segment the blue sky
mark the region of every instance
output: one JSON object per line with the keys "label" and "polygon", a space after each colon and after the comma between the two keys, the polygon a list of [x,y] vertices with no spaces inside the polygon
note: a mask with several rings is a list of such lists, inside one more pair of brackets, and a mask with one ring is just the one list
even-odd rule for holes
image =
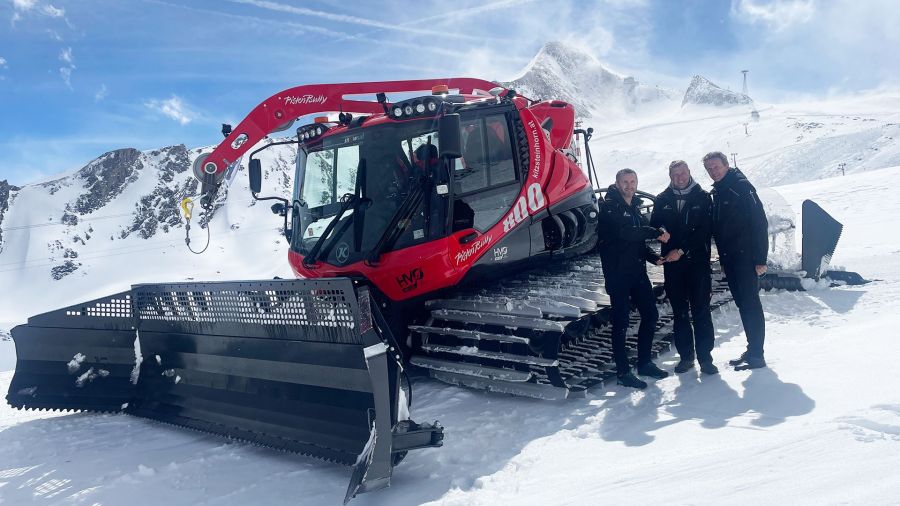
{"label": "blue sky", "polygon": [[900,85],[900,61],[894,53],[900,45],[900,9],[893,0],[545,0],[490,0],[359,2],[321,0],[0,0],[0,180],[23,184],[80,166],[108,150],[129,147],[148,149],[182,143],[192,147],[217,143],[221,122],[236,123],[261,100],[282,89],[300,84],[464,75],[493,79],[512,78],[548,40],[561,40],[586,48],[611,68],[648,83],[683,89],[693,74],[703,74],[724,87],[740,88],[740,69],[751,69],[751,95],[761,101],[845,93]]}

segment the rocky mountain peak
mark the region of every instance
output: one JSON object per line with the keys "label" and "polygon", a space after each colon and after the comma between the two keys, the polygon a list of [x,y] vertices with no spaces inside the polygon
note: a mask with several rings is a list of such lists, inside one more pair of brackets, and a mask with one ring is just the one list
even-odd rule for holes
{"label": "rocky mountain peak", "polygon": [[738,105],[748,105],[752,104],[752,99],[746,95],[721,88],[703,76],[698,75],[694,75],[690,84],[686,91],[682,102],[682,106],[689,104],[696,104],[711,105],[721,107],[728,107]]}
{"label": "rocky mountain peak", "polygon": [[72,207],[78,214],[87,214],[100,208],[121,193],[128,184],[136,180],[143,165],[141,158],[141,152],[132,148],[125,148],[108,152],[95,159],[77,172],[76,177],[84,182],[86,192],[79,197]]}
{"label": "rocky mountain peak", "polygon": [[668,90],[642,84],[633,78],[616,73],[608,69],[592,54],[581,48],[557,41],[545,44],[517,78],[504,84],[533,99],[557,99],[572,103],[579,117],[602,116],[612,116],[626,114],[646,102],[672,99],[677,95]]}
{"label": "rocky mountain peak", "polygon": [[7,180],[0,180],[0,251],[2,251],[3,241],[2,225],[5,212],[9,209],[11,198],[11,193],[20,189],[19,188],[9,184]]}

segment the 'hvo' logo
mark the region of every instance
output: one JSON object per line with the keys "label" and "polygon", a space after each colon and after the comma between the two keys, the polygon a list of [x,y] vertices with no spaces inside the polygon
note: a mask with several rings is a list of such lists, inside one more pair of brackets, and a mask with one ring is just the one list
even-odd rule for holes
{"label": "'hvo' logo", "polygon": [[407,273],[401,275],[395,278],[398,285],[404,293],[416,289],[419,281],[423,279],[424,275],[423,270],[417,267],[412,269]]}

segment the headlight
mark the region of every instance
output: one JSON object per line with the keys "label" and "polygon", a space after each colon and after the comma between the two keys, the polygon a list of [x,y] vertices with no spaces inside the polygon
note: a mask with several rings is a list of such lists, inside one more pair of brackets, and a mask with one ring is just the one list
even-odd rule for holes
{"label": "headlight", "polygon": [[415,109],[418,114],[421,114],[425,112],[425,105],[421,103],[417,103],[419,104],[416,104]]}
{"label": "headlight", "polygon": [[437,109],[437,104],[434,100],[429,100],[427,103],[427,107],[428,111],[434,113]]}
{"label": "headlight", "polygon": [[413,108],[411,105],[407,104],[404,108],[403,111],[407,116],[411,116],[413,113]]}
{"label": "headlight", "polygon": [[397,106],[399,107],[394,107],[392,111],[394,117],[399,118],[403,115],[403,111],[401,107]]}

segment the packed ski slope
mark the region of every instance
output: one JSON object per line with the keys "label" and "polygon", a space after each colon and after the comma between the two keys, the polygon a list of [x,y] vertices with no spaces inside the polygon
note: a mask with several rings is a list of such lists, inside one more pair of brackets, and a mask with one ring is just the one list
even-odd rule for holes
{"label": "packed ski slope", "polygon": [[736,157],[737,164],[757,187],[781,185],[819,179],[841,174],[839,166],[843,162],[846,175],[900,164],[900,89],[831,99],[779,104],[757,104],[761,116],[754,122],[746,105],[724,108],[695,105],[674,108],[641,120],[608,120],[600,116],[584,123],[596,129],[591,145],[602,183],[611,183],[616,169],[630,167],[638,171],[640,188],[655,194],[668,183],[667,166],[676,155],[689,163],[697,180],[707,187],[711,181],[702,169],[700,158],[707,152],[717,150]]}

